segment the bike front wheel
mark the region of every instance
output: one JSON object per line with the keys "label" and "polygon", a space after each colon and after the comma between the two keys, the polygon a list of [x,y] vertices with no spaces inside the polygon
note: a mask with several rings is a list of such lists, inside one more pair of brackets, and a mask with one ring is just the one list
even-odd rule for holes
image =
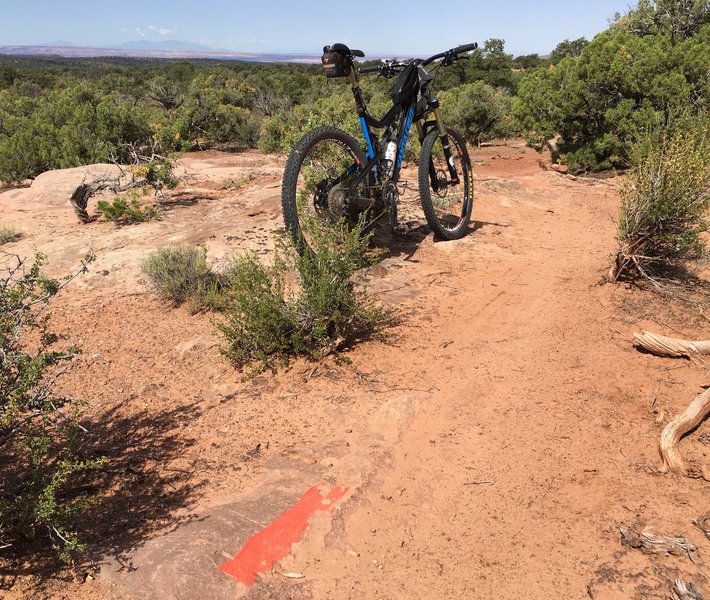
{"label": "bike front wheel", "polygon": [[337,128],[327,126],[315,129],[304,135],[295,146],[287,161],[282,187],[282,207],[286,229],[300,252],[314,252],[315,240],[318,236],[318,229],[332,227],[344,220],[350,223],[357,223],[363,213],[357,201],[369,198],[367,179],[351,190],[366,161],[364,153],[357,142],[352,136]]}
{"label": "bike front wheel", "polygon": [[447,240],[460,239],[465,233],[471,217],[473,202],[473,181],[470,160],[467,149],[462,137],[454,129],[447,126],[446,130],[451,150],[451,162],[447,163],[444,153],[443,144],[438,129],[431,130],[425,137],[421,145],[419,168],[419,185],[421,204],[427,220],[432,230],[441,237]]}

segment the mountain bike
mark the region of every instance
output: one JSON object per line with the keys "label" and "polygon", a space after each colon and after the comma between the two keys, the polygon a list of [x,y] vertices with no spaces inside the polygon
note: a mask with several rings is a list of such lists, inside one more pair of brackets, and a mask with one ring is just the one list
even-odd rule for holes
{"label": "mountain bike", "polygon": [[[471,217],[473,201],[473,180],[469,156],[463,136],[443,122],[438,99],[432,96],[431,89],[434,78],[425,68],[436,60],[441,67],[449,66],[479,46],[475,43],[460,46],[427,58],[405,61],[390,60],[356,69],[355,58],[365,57],[363,51],[350,49],[344,44],[339,43],[323,48],[322,61],[327,78],[349,78],[365,142],[364,147],[351,135],[336,127],[326,126],[311,130],[297,142],[287,160],[282,187],[282,205],[286,229],[301,253],[310,248],[307,220],[314,221],[326,227],[337,222],[362,223],[364,233],[370,231],[387,216],[393,231],[398,227],[397,210],[400,193],[398,183],[410,129],[414,123],[421,146],[418,170],[420,201],[429,226],[439,236],[447,240],[460,239],[465,233]],[[357,73],[376,73],[388,79],[396,77],[392,90],[392,106],[379,120],[369,114],[358,81]],[[379,138],[374,130],[384,130]]]}

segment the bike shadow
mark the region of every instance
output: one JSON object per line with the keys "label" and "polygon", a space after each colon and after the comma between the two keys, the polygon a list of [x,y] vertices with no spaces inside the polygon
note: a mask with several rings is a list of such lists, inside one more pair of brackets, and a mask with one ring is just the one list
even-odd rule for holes
{"label": "bike shadow", "polygon": [[[425,221],[409,221],[401,223],[404,227],[402,231],[393,232],[389,227],[381,227],[376,230],[371,241],[371,247],[382,251],[380,262],[387,259],[398,258],[405,260],[411,260],[422,247],[426,239],[431,236],[434,244],[444,243],[443,244],[455,243],[459,240],[452,241],[446,240],[434,233]],[[462,239],[487,226],[495,226],[496,223],[484,221],[471,221]]]}

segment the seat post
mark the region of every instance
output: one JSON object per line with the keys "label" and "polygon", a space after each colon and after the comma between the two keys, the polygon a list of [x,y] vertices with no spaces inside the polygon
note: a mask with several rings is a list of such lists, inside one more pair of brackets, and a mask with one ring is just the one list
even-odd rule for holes
{"label": "seat post", "polygon": [[367,113],[366,108],[359,85],[356,74],[354,64],[351,63],[351,67],[349,76],[350,82],[351,87],[356,104],[358,116],[361,117],[365,117]]}

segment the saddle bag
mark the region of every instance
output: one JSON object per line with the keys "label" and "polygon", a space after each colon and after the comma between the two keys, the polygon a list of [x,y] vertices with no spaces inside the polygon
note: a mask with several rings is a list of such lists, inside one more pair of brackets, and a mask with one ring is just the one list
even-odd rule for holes
{"label": "saddle bag", "polygon": [[339,52],[325,52],[322,56],[322,62],[325,72],[326,77],[329,78],[348,77],[350,73],[350,63],[346,56]]}

